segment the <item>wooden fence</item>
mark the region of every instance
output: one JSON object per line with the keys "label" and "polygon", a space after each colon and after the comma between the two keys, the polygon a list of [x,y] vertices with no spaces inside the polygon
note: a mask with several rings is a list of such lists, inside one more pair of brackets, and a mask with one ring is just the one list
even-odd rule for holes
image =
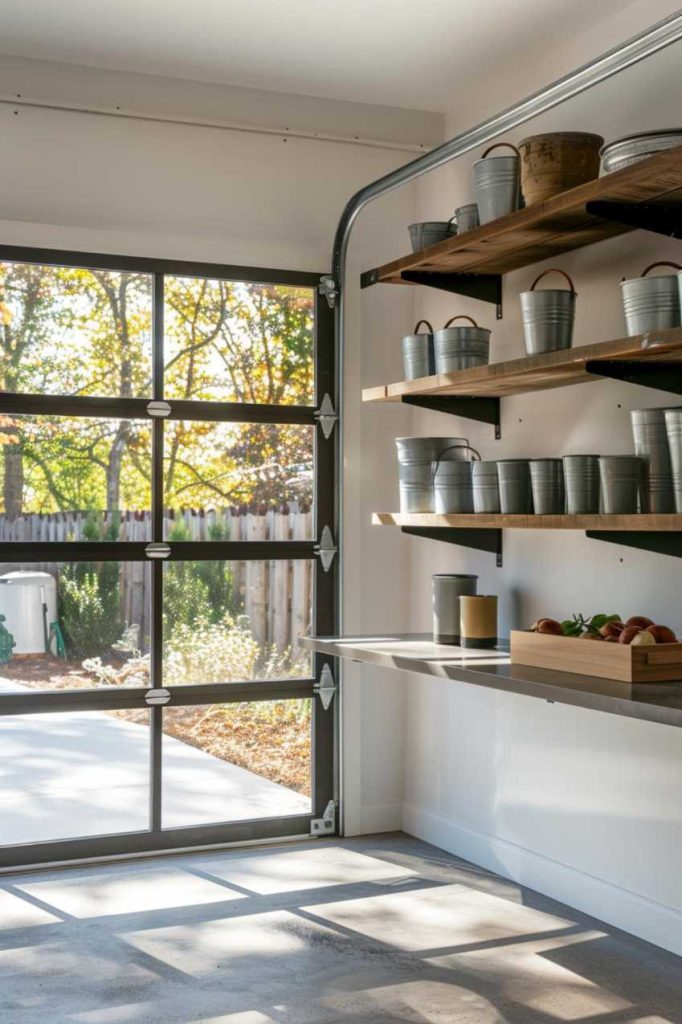
{"label": "wooden fence", "polygon": [[[240,599],[237,611],[248,616],[250,630],[258,642],[282,650],[290,647],[296,651],[298,635],[310,631],[314,564],[308,560],[290,561],[258,561],[229,563],[233,586]],[[313,539],[313,514],[292,504],[281,509],[254,509],[233,508],[204,511],[187,510],[167,514],[164,521],[164,537],[197,541],[220,539],[236,541],[299,540]],[[10,519],[0,514],[0,541],[22,544],[93,539],[93,534],[102,538],[111,522],[106,513],[95,515],[90,512],[66,512],[51,514],[31,514]],[[121,566],[121,607],[124,621],[139,624],[142,638],[148,636],[150,611],[150,564],[146,562],[123,562]],[[151,514],[146,511],[121,513],[117,540],[147,542],[151,539]],[[0,574],[21,569],[47,571],[59,578],[62,564],[28,562],[0,564]]]}

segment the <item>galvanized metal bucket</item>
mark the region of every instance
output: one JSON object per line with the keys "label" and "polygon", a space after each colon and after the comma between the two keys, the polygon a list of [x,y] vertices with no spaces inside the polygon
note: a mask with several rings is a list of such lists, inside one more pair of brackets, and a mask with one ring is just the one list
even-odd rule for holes
{"label": "galvanized metal bucket", "polygon": [[635,455],[608,455],[599,457],[599,465],[603,511],[607,514],[631,514],[638,512],[638,502],[642,473],[642,460]]}
{"label": "galvanized metal bucket", "polygon": [[542,458],[529,461],[534,513],[538,515],[563,514],[565,506],[565,494],[564,477],[562,460],[558,458]]}
{"label": "galvanized metal bucket", "polygon": [[652,269],[663,266],[671,267],[678,271],[682,270],[679,265],[668,261],[658,261],[647,267],[639,278],[621,281],[621,287],[627,334],[631,336],[646,333],[650,331],[680,326],[680,296],[677,274],[662,275],[650,278],[646,276]]}
{"label": "galvanized metal bucket", "polygon": [[[434,349],[436,373],[454,372],[473,367],[488,364],[489,358],[490,330],[478,326],[474,319],[465,315],[458,315],[447,321],[443,328],[434,332]],[[457,320],[468,320],[471,326],[449,326]]]}
{"label": "galvanized metal bucket", "polygon": [[[508,214],[519,208],[521,202],[520,181],[520,155],[518,149],[510,143],[496,143],[485,151],[482,157],[473,164],[473,177],[480,224],[485,224]],[[507,147],[513,150],[514,156],[489,157],[488,154],[498,147]]]}
{"label": "galvanized metal bucket", "polygon": [[472,463],[472,477],[474,512],[479,513],[500,513],[500,498],[497,465],[497,461],[481,461]]}
{"label": "galvanized metal bucket", "polygon": [[601,161],[600,175],[604,175],[624,168],[647,158],[657,152],[682,145],[682,129],[655,130],[641,133],[613,141],[602,147],[600,151]]}
{"label": "galvanized metal bucket", "polygon": [[[569,275],[559,268],[550,268],[538,275],[528,291],[520,293],[520,297],[525,345],[527,354],[531,355],[570,348],[572,343],[576,300],[576,294],[573,282]],[[543,277],[551,273],[561,274],[569,284],[569,289],[549,289],[534,291],[537,285]]]}
{"label": "galvanized metal bucket", "polygon": [[434,221],[416,223],[409,225],[408,229],[413,252],[417,252],[457,234],[457,225],[453,223],[454,215],[448,222]]}
{"label": "galvanized metal bucket", "polygon": [[674,494],[675,512],[682,513],[682,407],[665,409],[664,414],[672,469]]}
{"label": "galvanized metal bucket", "polygon": [[567,514],[595,514],[599,512],[600,489],[599,464],[599,455],[569,455],[563,457],[564,476],[565,480]]}
{"label": "galvanized metal bucket", "polygon": [[396,439],[399,469],[400,512],[404,513],[433,512],[435,505],[432,464],[441,459],[466,461],[469,448],[466,438],[446,437],[405,437]]}
{"label": "galvanized metal bucket", "polygon": [[[428,320],[420,320],[416,325],[413,333],[402,338],[402,349],[404,373],[404,380],[411,380],[433,375],[435,371],[433,328]],[[420,328],[423,324],[428,328],[428,332],[420,332]]]}
{"label": "galvanized metal bucket", "polygon": [[[473,461],[458,461],[448,460],[446,451],[446,459],[441,457],[434,462],[432,467],[435,512],[442,514],[465,514],[474,512],[473,502],[472,467]],[[473,456],[473,460],[480,461],[480,454],[474,449],[469,446],[468,450]]]}
{"label": "galvanized metal bucket", "polygon": [[631,410],[630,414],[633,432],[635,454],[641,458],[643,463],[641,497],[641,511],[647,513],[666,513],[674,511],[673,476],[670,451],[666,426],[665,410],[661,408]]}
{"label": "galvanized metal bucket", "polygon": [[479,218],[478,207],[476,203],[459,206],[455,211],[455,215],[458,231],[458,235],[475,228],[479,226]]}
{"label": "galvanized metal bucket", "polygon": [[497,461],[498,480],[500,499],[500,509],[503,514],[530,514],[533,508],[532,500],[531,482],[528,459],[506,459]]}

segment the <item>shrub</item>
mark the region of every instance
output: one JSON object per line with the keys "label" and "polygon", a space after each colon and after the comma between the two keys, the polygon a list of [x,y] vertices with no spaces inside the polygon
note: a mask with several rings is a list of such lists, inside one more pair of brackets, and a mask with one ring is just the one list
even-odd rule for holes
{"label": "shrub", "polygon": [[72,654],[80,658],[89,658],[108,650],[122,634],[122,624],[119,602],[118,567],[115,563],[104,563],[109,570],[113,567],[116,571],[115,585],[111,572],[103,573],[85,563],[67,567],[60,576],[59,588],[61,608],[60,617],[65,630],[67,646]]}

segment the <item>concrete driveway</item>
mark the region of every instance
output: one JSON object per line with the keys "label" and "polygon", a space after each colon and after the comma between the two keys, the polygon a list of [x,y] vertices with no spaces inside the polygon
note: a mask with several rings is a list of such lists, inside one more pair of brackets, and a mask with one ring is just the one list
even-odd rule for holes
{"label": "concrete driveway", "polygon": [[[0,717],[0,846],[147,829],[149,794],[149,731],[146,726],[118,719],[101,711],[38,714]],[[309,812],[309,798],[171,737],[163,735],[163,826],[169,828]],[[0,693],[21,692],[28,688],[0,678]]]}

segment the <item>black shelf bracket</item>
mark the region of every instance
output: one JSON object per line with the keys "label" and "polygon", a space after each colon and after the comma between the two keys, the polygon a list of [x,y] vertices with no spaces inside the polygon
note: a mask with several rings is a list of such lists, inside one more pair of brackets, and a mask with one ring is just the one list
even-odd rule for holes
{"label": "black shelf bracket", "polygon": [[470,528],[434,527],[416,527],[404,526],[400,528],[405,534],[437,540],[496,554],[496,567],[502,567],[503,563],[502,530],[497,528]]}
{"label": "black shelf bracket", "polygon": [[586,536],[591,539],[608,542],[637,549],[675,557],[682,558],[682,531],[586,531]]}
{"label": "black shelf bracket", "polygon": [[[403,270],[400,275],[403,280],[411,283],[420,284],[494,304],[496,308],[496,319],[502,319],[502,275],[492,274],[476,274],[422,270]],[[361,285],[363,289],[381,282],[378,269],[374,269],[361,274]]]}
{"label": "black shelf bracket", "polygon": [[586,203],[586,212],[600,218],[676,238],[682,237],[682,206],[662,203],[629,203],[606,200],[595,200]]}
{"label": "black shelf bracket", "polygon": [[659,362],[651,360],[586,360],[585,367],[587,372],[596,376],[606,377],[653,388],[675,394],[682,394],[682,364]]}
{"label": "black shelf bracket", "polygon": [[402,395],[400,400],[404,403],[458,416],[493,425],[495,439],[500,440],[501,433],[500,399],[496,397],[479,397],[434,394],[434,395]]}

